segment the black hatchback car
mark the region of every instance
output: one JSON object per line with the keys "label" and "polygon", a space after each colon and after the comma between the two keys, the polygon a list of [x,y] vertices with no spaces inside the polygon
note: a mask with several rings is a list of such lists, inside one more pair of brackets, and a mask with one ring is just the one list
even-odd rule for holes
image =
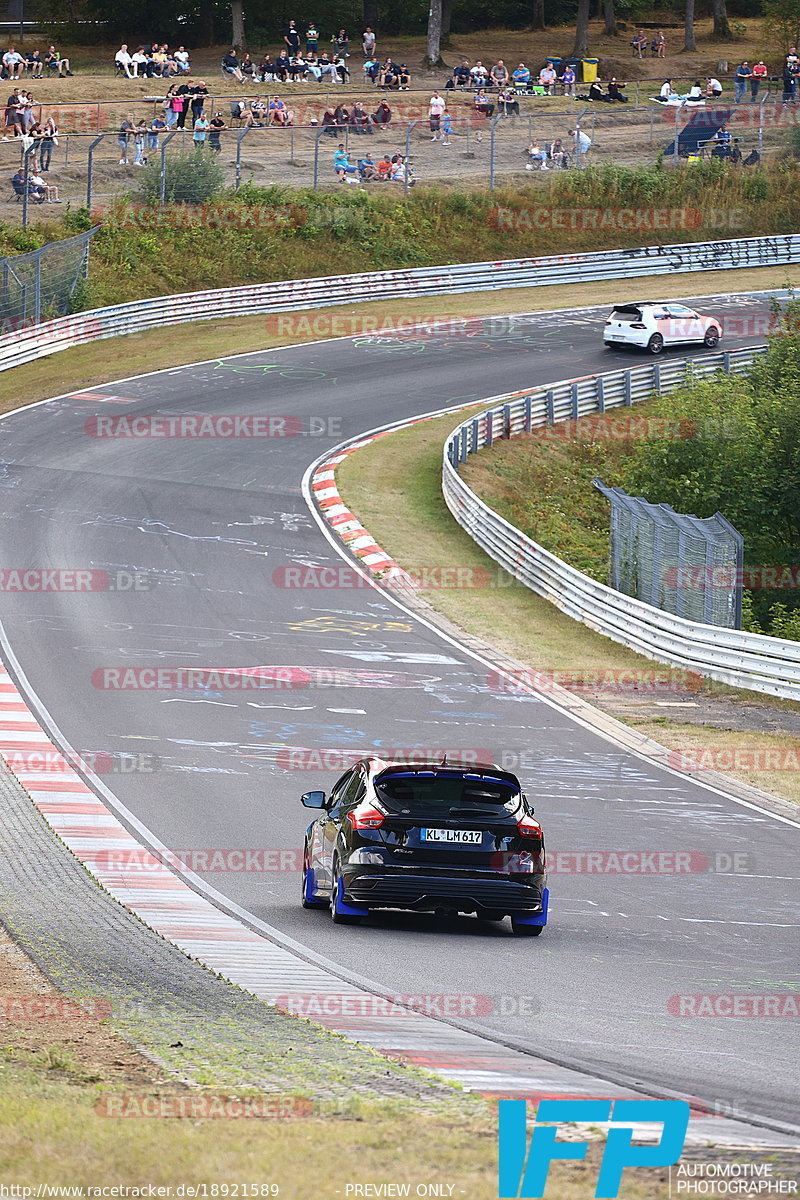
{"label": "black hatchback car", "polygon": [[322,810],[306,831],[303,860],[302,901],[304,908],[330,908],[334,923],[355,923],[367,916],[371,908],[392,908],[448,914],[473,913],[483,920],[498,921],[509,915],[515,935],[539,936],[547,921],[548,900],[543,833],[515,775],[490,764],[457,765],[390,762],[376,757],[360,761],[336,782],[329,796],[318,790],[302,795],[304,806]]}

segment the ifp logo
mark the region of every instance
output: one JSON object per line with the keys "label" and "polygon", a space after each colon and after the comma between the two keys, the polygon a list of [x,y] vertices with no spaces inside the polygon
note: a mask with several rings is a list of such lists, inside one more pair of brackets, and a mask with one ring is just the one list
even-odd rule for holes
{"label": "ifp logo", "polygon": [[[526,1132],[526,1102],[522,1100],[503,1100],[499,1102],[499,1165],[498,1194],[501,1200],[512,1200],[544,1197],[550,1162],[556,1159],[580,1160],[586,1157],[588,1143],[584,1141],[557,1142],[558,1123],[590,1124],[611,1121],[594,1196],[598,1198],[617,1198],[625,1167],[661,1167],[676,1164],[682,1152],[688,1126],[690,1108],[688,1102],[676,1100],[540,1100],[537,1108],[536,1121],[529,1147]],[[633,1122],[637,1124],[653,1122],[663,1126],[657,1145],[632,1145],[635,1129],[629,1124],[618,1129],[612,1126]]]}

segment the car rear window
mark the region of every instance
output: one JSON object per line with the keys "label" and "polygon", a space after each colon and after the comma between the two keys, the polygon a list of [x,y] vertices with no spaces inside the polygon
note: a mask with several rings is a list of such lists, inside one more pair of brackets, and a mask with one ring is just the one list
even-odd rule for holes
{"label": "car rear window", "polygon": [[399,813],[437,812],[445,814],[452,808],[489,810],[503,816],[516,810],[520,802],[520,788],[506,780],[477,776],[448,776],[433,772],[400,772],[375,779],[376,795],[388,811]]}
{"label": "car rear window", "polygon": [[618,321],[631,323],[635,321],[639,323],[642,319],[642,314],[641,310],[632,306],[616,307],[612,313],[612,318]]}

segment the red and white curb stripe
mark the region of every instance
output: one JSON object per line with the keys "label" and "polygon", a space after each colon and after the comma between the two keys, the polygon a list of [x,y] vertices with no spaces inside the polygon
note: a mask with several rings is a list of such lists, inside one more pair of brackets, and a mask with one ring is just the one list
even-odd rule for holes
{"label": "red and white curb stripe", "polygon": [[335,468],[351,453],[370,444],[383,434],[378,434],[354,443],[321,464],[312,476],[311,487],[314,498],[326,521],[351,552],[360,559],[370,572],[378,578],[388,571],[400,572],[398,565],[375,541],[372,536],[343,502],[335,482]]}

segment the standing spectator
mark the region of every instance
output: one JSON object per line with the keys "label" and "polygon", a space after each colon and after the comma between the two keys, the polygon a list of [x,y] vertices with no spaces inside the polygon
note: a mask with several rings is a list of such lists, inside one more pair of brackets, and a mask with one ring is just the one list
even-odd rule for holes
{"label": "standing spectator", "polygon": [[204,103],[208,96],[208,89],[205,81],[200,80],[195,85],[192,91],[191,100],[192,124],[195,125],[197,120],[203,116]]}
{"label": "standing spectator", "polygon": [[452,131],[452,119],[450,113],[445,110],[445,111],[442,117],[442,146],[450,146],[450,135]]}
{"label": "standing spectator", "polygon": [[69,59],[62,58],[54,45],[50,45],[44,60],[44,65],[50,69],[57,71],[59,76],[72,76]]}
{"label": "standing spectator", "polygon": [[17,79],[21,79],[25,65],[25,60],[12,44],[2,57],[2,63],[4,68],[7,73],[6,78],[13,80]]}
{"label": "standing spectator", "polygon": [[42,133],[40,145],[40,171],[44,173],[49,171],[54,147],[58,144],[57,140],[58,128],[54,117],[49,115],[42,129]]}
{"label": "standing spectator", "polygon": [[177,109],[177,116],[175,128],[180,129],[184,129],[191,102],[191,96],[194,90],[194,85],[188,80],[178,87],[176,98],[180,105]]}
{"label": "standing spectator", "polygon": [[574,69],[569,63],[565,68],[561,79],[564,89],[564,95],[567,96],[575,97],[576,87],[576,74]]}
{"label": "standing spectator", "polygon": [[744,96],[749,81],[753,73],[746,60],[741,62],[734,73],[735,95],[735,103],[740,103]]}
{"label": "standing spectator", "polygon": [[165,118],[160,115],[156,115],[151,122],[148,132],[147,141],[148,152],[158,150],[158,142],[159,134],[167,130],[167,124]]}
{"label": "standing spectator", "polygon": [[128,165],[127,151],[130,138],[135,129],[132,114],[128,114],[122,121],[118,134],[118,141],[120,148],[120,158],[119,165]]}
{"label": "standing spectator", "polygon": [[557,76],[555,71],[551,64],[547,63],[540,72],[538,81],[540,86],[544,87],[547,95],[553,95]]}
{"label": "standing spectator", "polygon": [[194,125],[193,134],[193,142],[196,150],[201,150],[205,144],[208,131],[210,127],[210,123],[201,113]]}
{"label": "standing spectator", "polygon": [[147,126],[146,121],[142,119],[137,122],[134,131],[134,148],[135,152],[134,161],[134,165],[146,166],[147,161],[145,154],[145,141],[147,133]]}
{"label": "standing spectator", "polygon": [[240,82],[243,82],[243,78],[235,48],[231,48],[223,57],[221,63],[223,71],[227,74],[232,76]]}
{"label": "standing spectator", "polygon": [[441,120],[447,104],[436,90],[432,96],[429,103],[429,122],[430,130],[432,135],[431,140],[436,141],[440,140],[441,136]]}
{"label": "standing spectator", "polygon": [[115,67],[119,70],[123,71],[127,78],[134,78],[136,74],[133,68],[132,58],[128,50],[127,44],[122,44],[115,56]]}
{"label": "standing spectator", "polygon": [[309,22],[307,27],[306,36],[306,51],[307,55],[317,55],[319,34],[315,22]]}
{"label": "standing spectator", "polygon": [[38,79],[42,77],[44,63],[37,48],[26,55],[26,68],[32,79]]}
{"label": "standing spectator", "polygon": [[751,98],[752,102],[756,102],[760,89],[762,80],[768,79],[768,69],[762,59],[760,60],[752,67],[751,84]]}
{"label": "standing spectator", "polygon": [[37,124],[33,109],[34,103],[29,91],[20,91],[20,105],[19,109],[20,113],[22,131],[23,135],[29,135],[33,126]]}
{"label": "standing spectator", "polygon": [[503,88],[508,84],[509,78],[509,74],[503,60],[499,60],[491,69],[490,74],[492,85],[499,89]]}
{"label": "standing spectator", "polygon": [[166,102],[165,119],[170,130],[175,128],[184,111],[185,96],[180,94],[180,90],[174,84],[171,89]]}
{"label": "standing spectator", "polygon": [[221,150],[220,133],[227,127],[221,112],[216,112],[210,122],[209,135],[209,147],[210,151],[219,154]]}
{"label": "standing spectator", "polygon": [[340,29],[338,33],[331,38],[331,45],[332,43],[334,57],[339,56],[343,58],[350,58],[349,45],[350,43],[349,36],[344,29]]}
{"label": "standing spectator", "polygon": [[376,50],[376,36],[371,27],[367,27],[362,35],[362,47],[365,58],[370,59],[374,57]]}
{"label": "standing spectator", "polygon": [[573,129],[569,131],[569,136],[574,139],[576,154],[576,161],[579,162],[581,157],[585,157],[588,153],[591,147],[591,140],[583,131]]}
{"label": "standing spectator", "polygon": [[793,103],[795,98],[796,88],[796,79],[788,62],[784,65],[783,74],[783,94],[782,99],[783,103]]}
{"label": "standing spectator", "polygon": [[300,36],[294,20],[290,20],[287,27],[283,33],[283,40],[290,57],[298,55],[300,48]]}

